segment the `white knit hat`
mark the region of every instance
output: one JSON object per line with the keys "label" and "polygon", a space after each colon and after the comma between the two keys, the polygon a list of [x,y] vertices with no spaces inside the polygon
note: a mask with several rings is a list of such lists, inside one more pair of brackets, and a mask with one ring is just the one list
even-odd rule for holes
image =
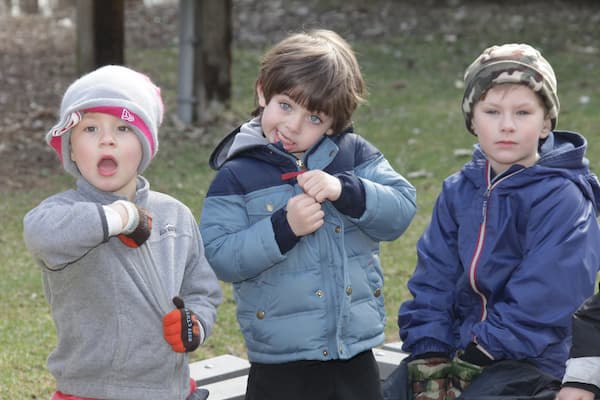
{"label": "white knit hat", "polygon": [[99,112],[113,115],[126,121],[135,131],[142,145],[143,153],[138,172],[145,170],[158,150],[158,131],[163,119],[164,107],[159,88],[145,75],[123,66],[109,65],[100,68],[81,77],[71,84],[64,94],[61,104],[59,121],[46,135],[46,141],[57,153],[66,171],[77,177],[81,175],[76,165],[70,158],[70,137],[72,129],[81,119],[84,112]]}

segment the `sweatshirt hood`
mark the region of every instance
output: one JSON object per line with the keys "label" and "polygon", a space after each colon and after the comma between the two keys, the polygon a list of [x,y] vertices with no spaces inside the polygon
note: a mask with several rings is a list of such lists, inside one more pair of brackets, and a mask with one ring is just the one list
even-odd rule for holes
{"label": "sweatshirt hood", "polygon": [[268,139],[263,135],[259,117],[255,118],[243,124],[227,135],[216,147],[210,156],[209,163],[210,167],[216,170],[220,169],[226,161],[247,150],[260,146],[265,146],[269,144]]}

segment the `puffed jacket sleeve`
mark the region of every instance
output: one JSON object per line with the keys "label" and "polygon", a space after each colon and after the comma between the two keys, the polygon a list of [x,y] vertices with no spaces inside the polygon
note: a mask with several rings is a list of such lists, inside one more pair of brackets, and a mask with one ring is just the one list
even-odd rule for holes
{"label": "puffed jacket sleeve", "polygon": [[[281,253],[275,235],[271,218],[266,217],[252,223],[248,216],[246,199],[242,195],[230,194],[209,196],[204,200],[200,221],[200,229],[205,245],[206,256],[215,271],[218,278],[226,282],[237,282],[246,280],[258,275],[275,264],[285,259],[285,255]],[[214,179],[224,186],[236,186],[235,179],[227,168],[222,168]]]}
{"label": "puffed jacket sleeve", "polygon": [[406,179],[394,170],[386,159],[380,154],[379,156],[367,161],[355,168],[355,175],[361,180],[365,195],[365,210],[359,218],[350,218],[359,228],[374,240],[379,241],[391,241],[399,237],[408,227],[416,213],[416,190]]}

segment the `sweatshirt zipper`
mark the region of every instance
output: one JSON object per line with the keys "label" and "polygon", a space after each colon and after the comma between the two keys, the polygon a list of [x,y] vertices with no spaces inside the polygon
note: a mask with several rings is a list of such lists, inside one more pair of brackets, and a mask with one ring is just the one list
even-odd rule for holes
{"label": "sweatshirt zipper", "polygon": [[482,220],[480,224],[478,238],[471,262],[469,266],[469,280],[472,290],[480,297],[482,310],[480,316],[480,321],[484,321],[487,317],[487,297],[479,289],[477,285],[477,270],[478,264],[484,245],[486,233],[487,216],[488,206],[491,195],[491,191],[503,181],[523,171],[525,168],[521,169],[503,177],[491,183],[491,168],[488,163],[487,170],[486,184],[487,188],[484,194],[484,198],[482,206]]}

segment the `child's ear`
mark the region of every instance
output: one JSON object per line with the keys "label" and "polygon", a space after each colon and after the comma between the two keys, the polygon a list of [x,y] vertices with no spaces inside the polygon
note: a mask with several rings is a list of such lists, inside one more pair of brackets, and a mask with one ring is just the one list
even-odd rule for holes
{"label": "child's ear", "polygon": [[544,122],[540,138],[547,138],[551,130],[552,124],[550,118],[546,117],[544,121]]}
{"label": "child's ear", "polygon": [[264,108],[265,106],[266,108],[266,100],[263,93],[262,86],[259,81],[259,83],[256,84],[256,93],[258,101],[259,106]]}
{"label": "child's ear", "polygon": [[[76,157],[73,151],[73,147],[71,145],[70,140],[70,136],[71,136],[70,134],[68,139],[69,141],[69,147],[68,145],[69,151],[69,156],[71,161],[76,164]],[[64,138],[63,139],[64,141]]]}

